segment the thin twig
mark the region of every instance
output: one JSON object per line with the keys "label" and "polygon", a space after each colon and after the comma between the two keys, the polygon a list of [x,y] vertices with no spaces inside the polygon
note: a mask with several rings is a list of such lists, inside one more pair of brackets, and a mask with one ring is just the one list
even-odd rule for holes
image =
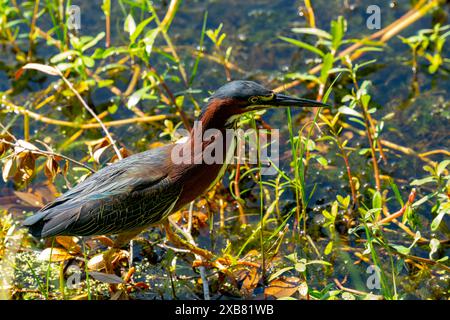
{"label": "thin twig", "polygon": [[411,206],[414,201],[416,194],[416,190],[417,189],[413,188],[408,198],[408,200],[404,206],[398,211],[394,213],[387,216],[375,224],[380,225],[393,221],[395,219],[400,217],[406,212],[407,208]]}
{"label": "thin twig", "polygon": [[[123,158],[120,151],[112,137],[109,132],[109,131],[102,121],[96,114],[87,104],[78,92],[72,85],[64,76],[61,72],[59,72],[62,79],[75,95],[87,111],[95,118],[102,128],[109,140],[112,145],[119,160]],[[60,70],[55,68],[55,69],[59,71]]]}

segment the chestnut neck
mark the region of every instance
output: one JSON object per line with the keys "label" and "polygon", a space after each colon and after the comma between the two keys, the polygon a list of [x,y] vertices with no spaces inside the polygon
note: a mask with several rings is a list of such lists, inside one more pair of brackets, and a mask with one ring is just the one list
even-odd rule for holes
{"label": "chestnut neck", "polygon": [[201,125],[202,129],[202,133],[209,129],[217,129],[223,131],[228,128],[232,128],[234,124],[232,120],[230,120],[234,117],[239,116],[242,112],[239,106],[239,102],[233,99],[215,99],[210,101],[206,107],[197,120]]}

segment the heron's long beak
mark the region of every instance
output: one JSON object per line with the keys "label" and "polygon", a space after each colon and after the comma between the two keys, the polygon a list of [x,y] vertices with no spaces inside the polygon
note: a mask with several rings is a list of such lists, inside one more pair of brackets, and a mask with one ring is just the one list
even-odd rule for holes
{"label": "heron's long beak", "polygon": [[279,106],[280,107],[286,106],[299,107],[331,107],[330,105],[326,104],[316,101],[302,98],[298,98],[281,94],[276,94],[274,98],[266,103],[269,105],[275,107]]}

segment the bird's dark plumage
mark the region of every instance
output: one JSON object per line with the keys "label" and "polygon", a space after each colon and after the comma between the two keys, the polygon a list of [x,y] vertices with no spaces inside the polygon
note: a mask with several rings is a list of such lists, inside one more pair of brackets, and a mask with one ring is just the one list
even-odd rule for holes
{"label": "bird's dark plumage", "polygon": [[237,81],[232,81],[224,85],[214,92],[210,99],[222,99],[226,98],[247,100],[253,96],[267,96],[272,94],[272,91],[252,81],[236,80]]}
{"label": "bird's dark plumage", "polygon": [[131,230],[158,222],[167,215],[181,193],[181,187],[177,188],[170,184],[167,174],[167,164],[172,146],[166,146],[131,156],[100,170],[54,201],[40,210],[37,214],[25,220],[23,224],[28,227],[33,235],[39,237],[46,237],[58,235],[90,235],[113,234]]}

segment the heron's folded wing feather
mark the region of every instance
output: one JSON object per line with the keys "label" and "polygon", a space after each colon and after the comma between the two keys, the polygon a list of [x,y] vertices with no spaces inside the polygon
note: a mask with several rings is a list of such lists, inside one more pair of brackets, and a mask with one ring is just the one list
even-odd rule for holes
{"label": "heron's folded wing feather", "polygon": [[[152,150],[135,155],[100,170],[43,208],[35,215],[25,220],[24,225],[30,227],[31,232],[35,235],[45,237],[61,234],[71,229],[78,222],[92,222],[92,214],[110,214],[110,212],[100,212],[106,210],[119,212],[120,208],[105,205],[130,198],[142,193],[151,193],[151,189],[158,190],[162,182],[167,176],[166,162],[169,150],[163,147],[156,151]],[[125,206],[122,210],[127,210]]]}

